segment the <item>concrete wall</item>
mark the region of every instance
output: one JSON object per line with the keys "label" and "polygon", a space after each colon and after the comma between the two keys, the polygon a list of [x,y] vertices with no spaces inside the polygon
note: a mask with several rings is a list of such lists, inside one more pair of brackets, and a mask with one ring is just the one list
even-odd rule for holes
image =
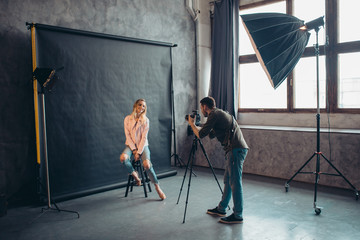
{"label": "concrete wall", "polygon": [[175,43],[179,46],[173,49],[173,67],[175,106],[177,123],[176,133],[179,147],[178,151],[187,153],[192,142],[186,141],[186,126],[184,118],[185,114],[196,108],[195,30],[194,23],[186,9],[184,0],[76,0],[14,0],[8,1],[0,1],[0,47],[0,67],[1,73],[0,77],[2,101],[0,103],[1,114],[0,135],[0,194],[5,192],[7,196],[11,196],[30,182],[35,182],[36,169],[35,134],[32,81],[32,70],[30,33],[24,22],[31,22],[102,33],[171,43]]}
{"label": "concrete wall", "polygon": [[[317,150],[316,128],[288,127],[260,126],[241,125],[244,136],[250,148],[244,167],[244,172],[253,174],[285,179],[284,183],[292,177],[302,166]],[[320,150],[327,159],[358,189],[360,188],[360,177],[359,173],[360,165],[360,131],[356,129],[330,129],[330,133],[325,129],[321,129],[320,140]],[[202,141],[211,162],[214,168],[224,169],[224,156],[220,144],[213,140],[206,138]],[[352,189],[350,185],[340,176],[331,176],[321,175],[319,184],[341,188]],[[325,159],[321,156],[320,167],[320,172],[338,174]],[[293,180],[310,183],[315,183],[315,178],[314,174],[298,174]],[[208,166],[206,159],[200,149],[196,156],[196,164],[202,166]],[[316,172],[316,156],[306,166],[302,171],[309,172]]]}

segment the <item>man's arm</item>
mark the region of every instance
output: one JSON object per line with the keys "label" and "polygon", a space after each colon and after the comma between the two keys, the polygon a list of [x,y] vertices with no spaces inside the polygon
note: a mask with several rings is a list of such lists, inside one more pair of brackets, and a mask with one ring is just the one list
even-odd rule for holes
{"label": "man's arm", "polygon": [[195,125],[195,119],[193,118],[189,115],[188,120],[188,122],[192,129],[195,135],[199,138],[200,138],[199,136],[199,132],[201,128]]}

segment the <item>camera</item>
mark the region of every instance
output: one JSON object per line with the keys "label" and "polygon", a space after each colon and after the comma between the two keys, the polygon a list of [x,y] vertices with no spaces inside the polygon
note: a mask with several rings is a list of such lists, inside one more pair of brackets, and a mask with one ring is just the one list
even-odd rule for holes
{"label": "camera", "polygon": [[185,118],[187,122],[189,118],[190,115],[190,117],[195,119],[195,122],[194,122],[196,126],[199,126],[200,124],[200,113],[199,115],[198,110],[194,110],[193,109],[192,114],[186,115]]}

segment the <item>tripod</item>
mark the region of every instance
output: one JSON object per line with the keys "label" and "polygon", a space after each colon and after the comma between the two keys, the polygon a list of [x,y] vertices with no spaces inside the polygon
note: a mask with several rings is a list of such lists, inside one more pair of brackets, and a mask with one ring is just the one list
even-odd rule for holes
{"label": "tripod", "polygon": [[[289,183],[295,178],[298,173],[309,174],[315,174],[314,200],[313,205],[317,216],[321,213],[321,207],[316,206],[317,196],[317,187],[319,180],[321,174],[326,175],[337,176],[341,176],[351,187],[354,191],[356,196],[357,201],[359,197],[358,191],[340,171],[326,158],[320,150],[320,118],[319,95],[319,54],[318,35],[319,27],[315,27],[316,37],[315,53],[316,57],[317,77],[317,113],[316,117],[317,125],[317,146],[316,151],[302,166],[285,184],[285,189],[287,193],[289,188]],[[321,156],[338,174],[326,173],[320,172],[320,160]],[[302,170],[316,155],[316,172],[302,172]]]}
{"label": "tripod", "polygon": [[178,198],[177,203],[178,204],[186,177],[188,169],[190,169],[188,184],[188,185],[185,208],[184,212],[183,223],[185,223],[186,214],[189,195],[191,183],[191,179],[193,172],[193,162],[195,158],[195,154],[197,149],[197,143],[199,143],[203,152],[204,155],[211,169],[215,179],[217,183],[222,194],[223,194],[222,188],[221,187],[216,176],[213,168],[212,165],[209,160],[205,150],[200,139],[195,135],[193,141],[192,147],[190,152],[189,157],[184,175],[183,179]]}

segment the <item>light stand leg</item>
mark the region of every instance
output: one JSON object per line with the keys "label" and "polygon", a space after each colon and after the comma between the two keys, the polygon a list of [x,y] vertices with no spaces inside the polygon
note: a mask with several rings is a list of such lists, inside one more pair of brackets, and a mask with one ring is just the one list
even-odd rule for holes
{"label": "light stand leg", "polygon": [[356,189],[354,185],[352,185],[350,181],[335,167],[321,152],[320,154],[327,163],[339,174],[335,174],[323,173],[322,174],[326,175],[339,176],[343,178],[354,191],[356,199],[357,201],[359,198],[359,194],[357,189]]}
{"label": "light stand leg", "polygon": [[[285,189],[287,193],[288,191],[290,182],[297,176],[297,174],[301,173],[305,173],[305,172],[301,172],[301,171],[313,158],[316,154],[316,151],[301,167],[289,180],[285,183]],[[306,172],[306,173],[313,174],[313,172]]]}
{"label": "light stand leg", "polygon": [[[43,129],[44,153],[44,159],[46,175],[46,179],[47,197],[47,208],[42,208],[42,212],[46,211],[47,210],[53,210],[66,212],[73,213],[77,214],[78,218],[80,217],[79,213],[75,211],[65,210],[60,209],[56,204],[51,198],[50,191],[49,168],[48,165],[47,140],[46,126],[45,107],[45,100],[44,93],[40,93],[42,98],[41,99],[42,117],[43,125]],[[52,208],[51,204],[53,203],[55,207],[56,208]]]}

